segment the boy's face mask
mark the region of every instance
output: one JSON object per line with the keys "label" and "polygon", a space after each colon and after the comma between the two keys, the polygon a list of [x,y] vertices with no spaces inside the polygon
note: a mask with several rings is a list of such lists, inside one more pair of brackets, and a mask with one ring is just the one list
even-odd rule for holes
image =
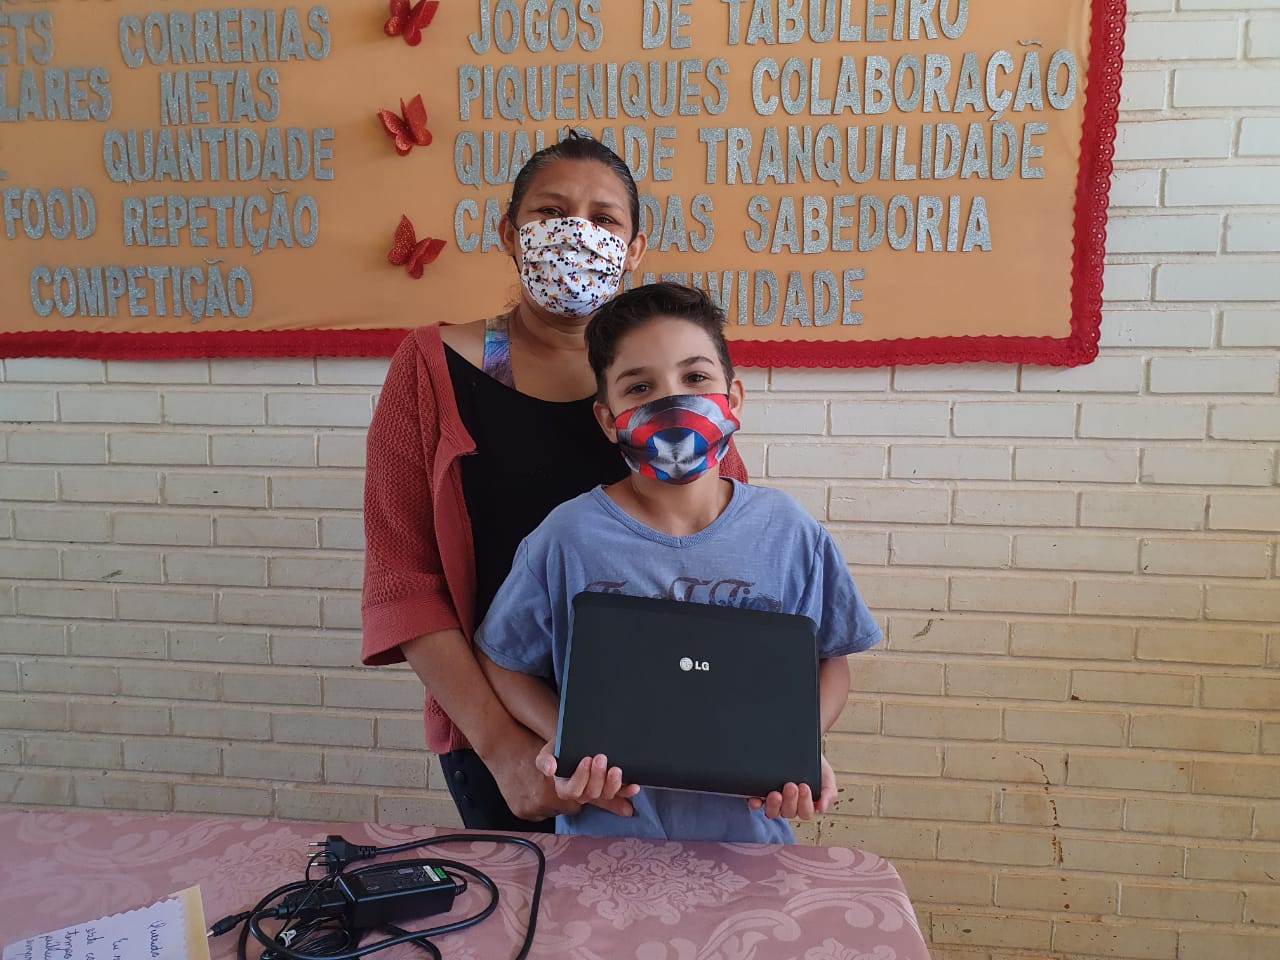
{"label": "boy's face mask", "polygon": [[730,410],[728,394],[677,394],[647,402],[617,415],[614,423],[621,452],[629,467],[640,475],[675,484],[689,483],[720,462],[728,448],[731,436],[741,424]]}
{"label": "boy's face mask", "polygon": [[521,280],[530,297],[544,309],[559,316],[580,317],[593,313],[617,292],[629,247],[622,239],[591,221],[582,218],[569,217],[528,222],[518,230],[521,253]]}

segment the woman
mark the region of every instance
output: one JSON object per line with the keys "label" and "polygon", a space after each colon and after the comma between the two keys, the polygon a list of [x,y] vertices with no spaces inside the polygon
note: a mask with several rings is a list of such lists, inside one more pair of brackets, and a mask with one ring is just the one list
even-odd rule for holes
{"label": "woman", "polygon": [[[535,154],[517,175],[500,231],[502,249],[511,256],[521,277],[520,299],[508,314],[482,322],[417,328],[404,340],[391,362],[369,433],[365,497],[366,562],[363,601],[363,663],[375,665],[407,660],[427,689],[425,713],[427,745],[439,754],[451,793],[467,828],[552,832],[555,814],[577,812],[578,804],[558,799],[551,782],[534,765],[542,741],[504,710],[474,658],[472,636],[509,569],[517,546],[558,503],[627,474],[626,463],[597,427],[592,409],[596,383],[587,361],[583,332],[594,311],[618,291],[624,271],[635,269],[645,251],[636,185],[625,163],[595,139],[574,135]],[[726,474],[746,480],[742,461],[733,449],[724,464]],[[625,814],[630,801],[616,800],[602,806]]]}

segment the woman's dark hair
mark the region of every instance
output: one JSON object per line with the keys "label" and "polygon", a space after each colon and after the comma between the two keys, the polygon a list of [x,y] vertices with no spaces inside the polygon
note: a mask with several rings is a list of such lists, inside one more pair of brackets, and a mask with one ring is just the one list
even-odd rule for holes
{"label": "woman's dark hair", "polygon": [[674,283],[660,282],[635,287],[618,295],[601,307],[587,325],[585,332],[589,363],[595,376],[597,388],[597,399],[603,402],[607,395],[606,372],[616,359],[619,341],[628,333],[658,318],[673,318],[687,321],[703,329],[714,345],[727,382],[733,381],[734,372],[723,330],[726,320],[724,311],[703,291]]}
{"label": "woman's dark hair", "polygon": [[535,175],[543,169],[560,160],[591,160],[604,164],[612,170],[622,183],[628,193],[632,231],[630,239],[634,240],[639,231],[640,219],[640,210],[638,189],[630,170],[624,161],[606,145],[588,134],[570,127],[562,140],[538,151],[522,167],[513,183],[511,196],[506,214],[508,220],[514,227],[520,205]]}

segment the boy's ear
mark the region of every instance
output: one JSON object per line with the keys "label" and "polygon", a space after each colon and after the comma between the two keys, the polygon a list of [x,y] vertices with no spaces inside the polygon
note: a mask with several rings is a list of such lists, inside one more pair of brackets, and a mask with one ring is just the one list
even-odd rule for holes
{"label": "boy's ear", "polygon": [[741,414],[745,400],[745,392],[743,383],[739,378],[735,377],[730,384],[728,389],[729,407],[735,417],[741,420]]}
{"label": "boy's ear", "polygon": [[599,425],[606,436],[613,443],[617,443],[617,430],[615,426],[615,418],[606,404],[596,400],[593,405],[593,411]]}

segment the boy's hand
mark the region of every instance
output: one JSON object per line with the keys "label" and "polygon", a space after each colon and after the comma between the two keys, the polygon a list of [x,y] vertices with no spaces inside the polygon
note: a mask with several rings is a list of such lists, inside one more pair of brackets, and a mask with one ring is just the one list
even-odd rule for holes
{"label": "boy's hand", "polygon": [[591,757],[584,757],[569,779],[557,777],[553,743],[547,742],[536,757],[536,764],[539,770],[553,781],[556,793],[560,799],[580,803],[589,803],[620,816],[631,816],[635,811],[629,799],[639,792],[640,787],[635,784],[623,784],[621,767],[608,767],[607,757],[602,754]]}
{"label": "boy's hand", "polygon": [[748,800],[749,807],[753,810],[764,808],[765,817],[809,820],[816,814],[826,813],[837,796],[837,786],[834,771],[823,754],[820,765],[821,786],[819,795],[816,801],[808,784],[797,785],[790,782],[784,785],[781,791],[773,791],[766,798],[753,797]]}

